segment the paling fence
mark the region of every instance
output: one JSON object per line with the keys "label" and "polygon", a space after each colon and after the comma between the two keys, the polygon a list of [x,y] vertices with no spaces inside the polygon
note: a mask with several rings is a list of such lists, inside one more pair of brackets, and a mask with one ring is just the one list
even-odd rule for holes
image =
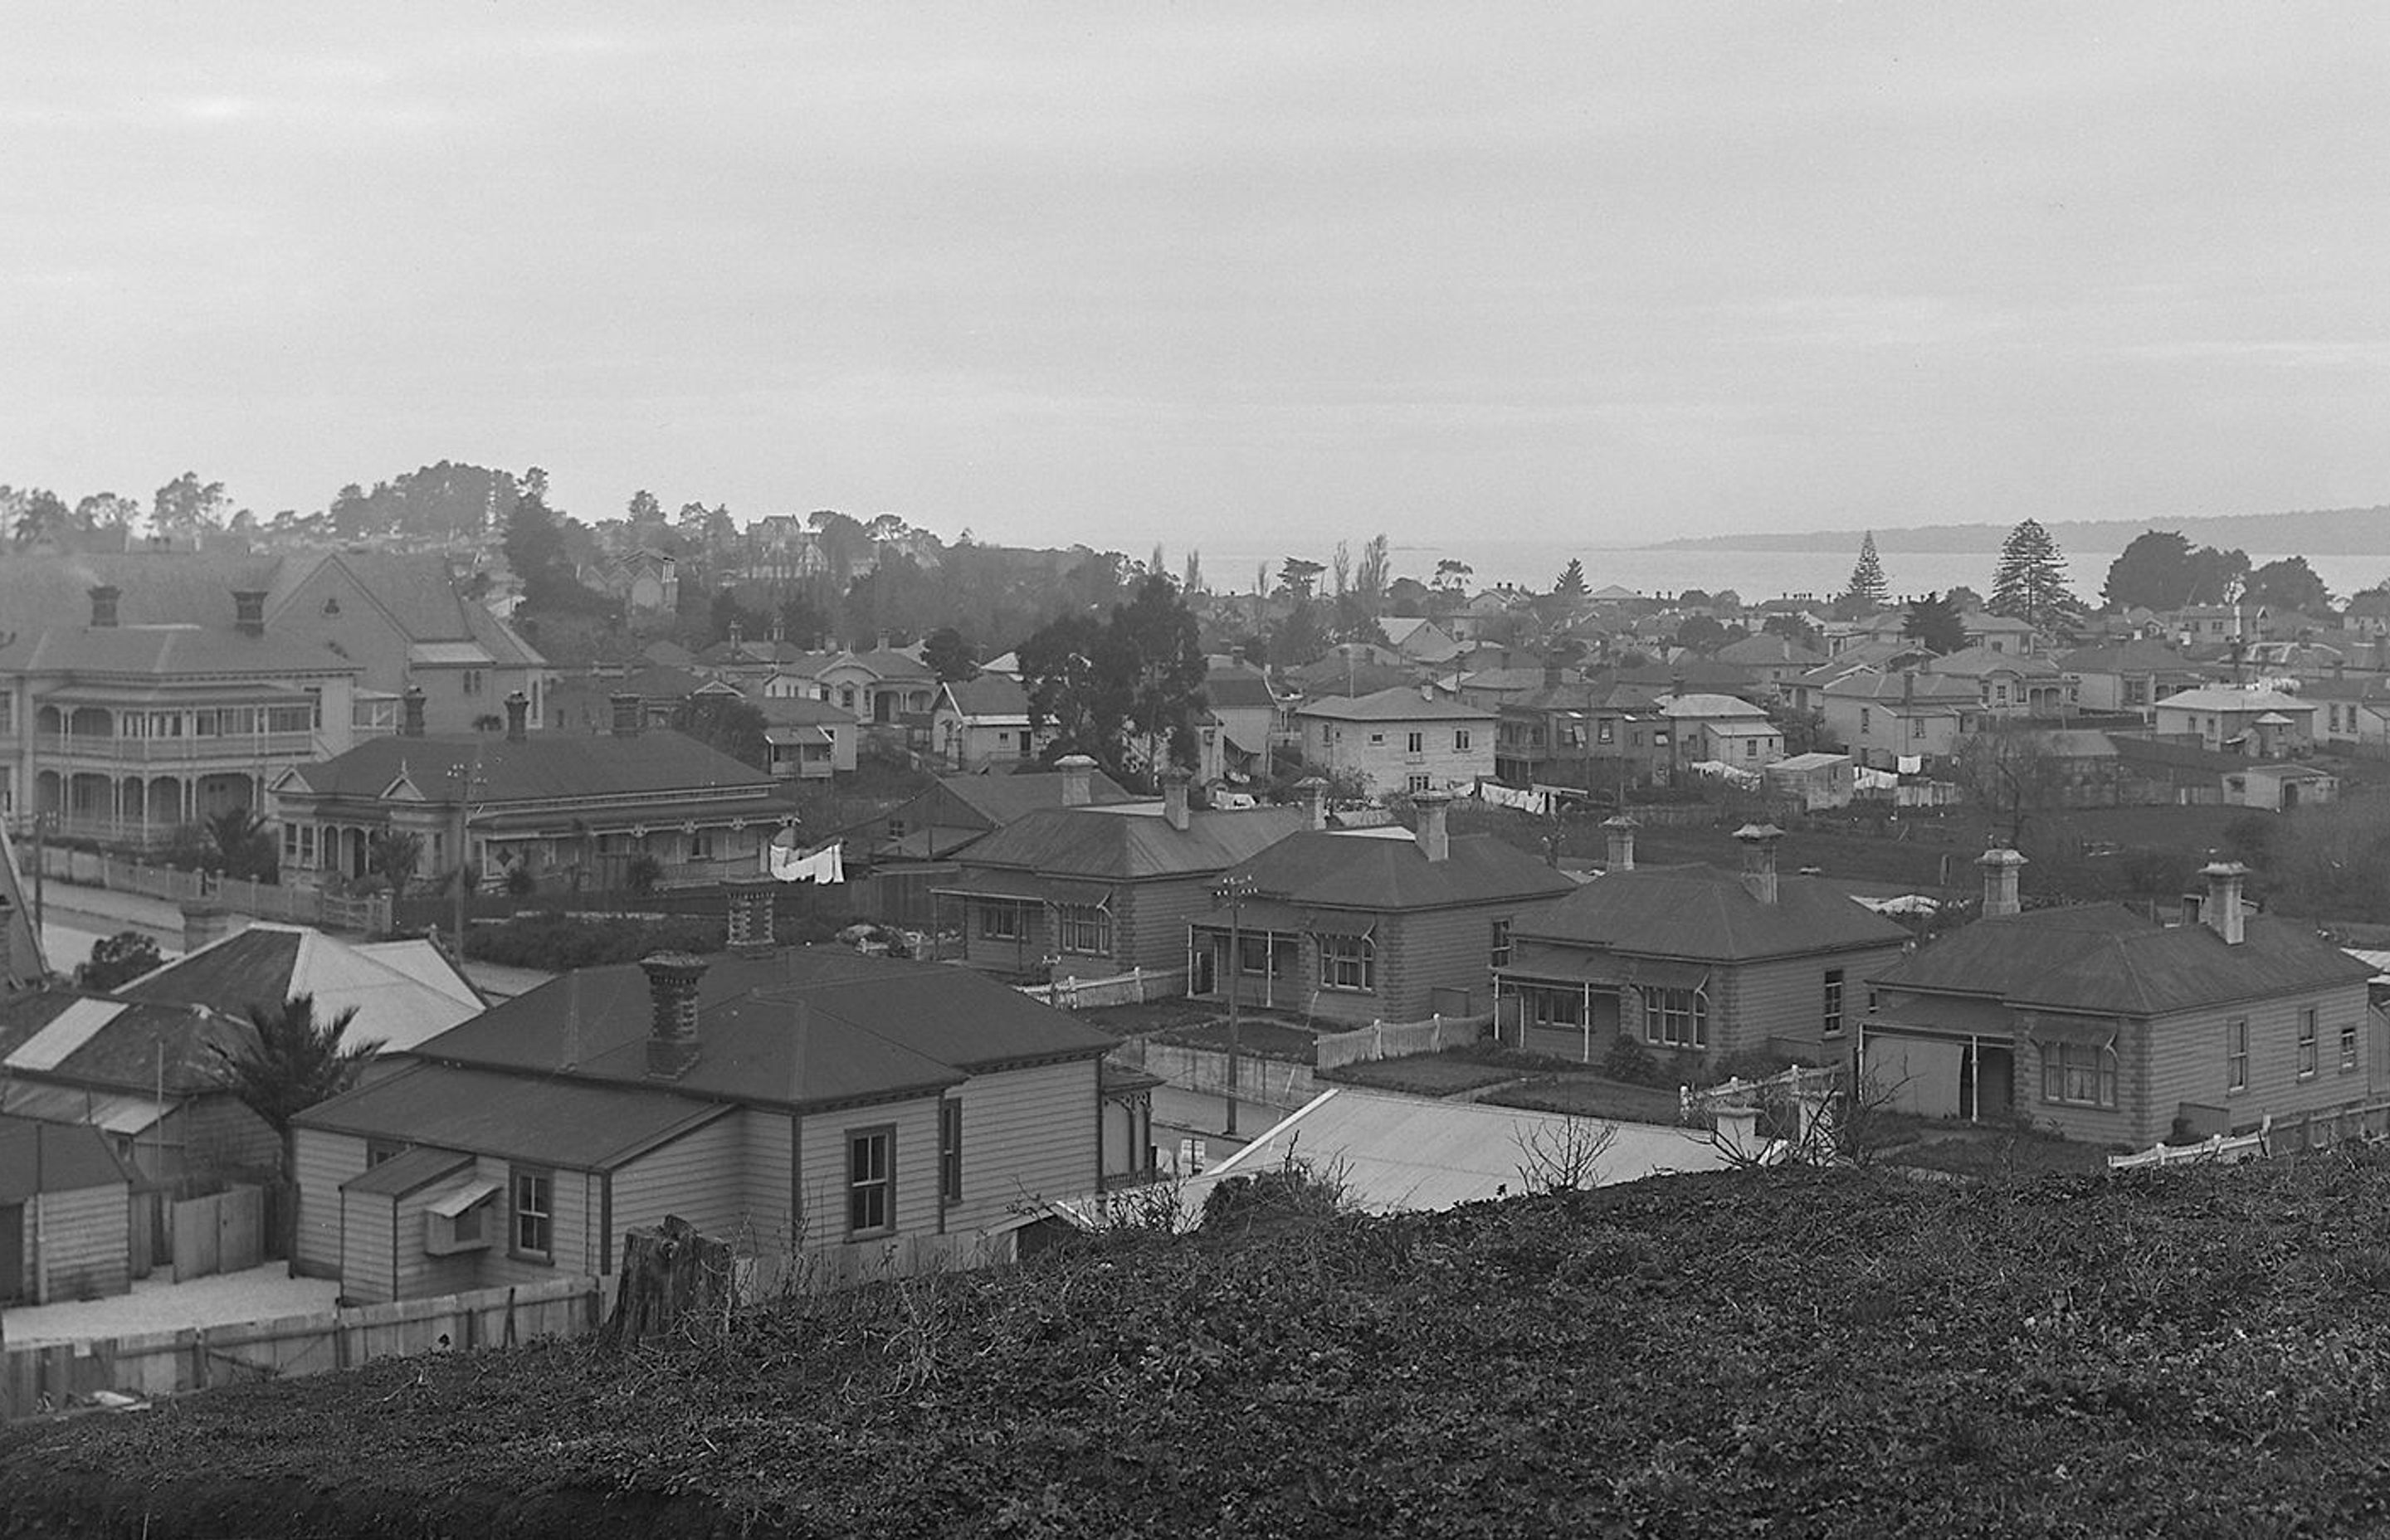
{"label": "paling fence", "polygon": [[1410,1022],[1376,1021],[1355,1031],[1319,1035],[1316,1040],[1316,1067],[1323,1071],[1349,1064],[1439,1052],[1468,1046],[1485,1038],[1493,1028],[1494,1017],[1491,1012],[1461,1016],[1436,1015],[1425,1020]]}

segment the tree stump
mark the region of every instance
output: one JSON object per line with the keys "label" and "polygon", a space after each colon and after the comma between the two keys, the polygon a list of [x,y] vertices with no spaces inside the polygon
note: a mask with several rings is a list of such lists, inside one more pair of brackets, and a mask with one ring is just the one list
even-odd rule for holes
{"label": "tree stump", "polygon": [[731,1247],[727,1241],[701,1235],[679,1216],[667,1216],[659,1226],[630,1229],[624,1234],[620,1281],[614,1308],[601,1333],[601,1345],[610,1352],[673,1332],[686,1323],[700,1326],[722,1319],[730,1300],[733,1277]]}

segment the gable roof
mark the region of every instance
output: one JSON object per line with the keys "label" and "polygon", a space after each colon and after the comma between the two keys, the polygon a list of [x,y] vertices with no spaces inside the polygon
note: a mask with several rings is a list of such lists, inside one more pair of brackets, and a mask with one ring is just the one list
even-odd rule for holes
{"label": "gable roof", "polygon": [[1997,650],[1976,645],[1937,657],[1923,664],[1924,672],[1964,677],[1977,677],[1995,673],[2007,672],[2036,678],[2057,677],[2062,671],[2056,665],[2034,655]]}
{"label": "gable roof", "polygon": [[1031,710],[1027,692],[1017,679],[983,673],[968,681],[947,683],[942,687],[942,696],[959,713],[967,717],[998,717],[1025,719]]}
{"label": "gable roof", "polygon": [[1302,808],[1266,807],[1240,811],[1192,810],[1185,831],[1175,828],[1153,802],[1107,807],[1050,808],[1029,812],[978,841],[958,856],[967,873],[994,867],[1092,880],[1127,880],[1210,874],[1227,870],[1306,825],[1307,815]]}
{"label": "gable roof", "polygon": [[170,962],[119,990],[120,997],[140,1003],[203,1007],[238,1018],[252,1005],[272,1010],[295,995],[314,995],[318,1022],[328,1022],[353,1006],[358,1011],[346,1041],[380,1041],[386,1053],[410,1048],[482,1010],[482,997],[432,943],[419,940],[358,944],[310,929],[258,920],[246,929]]}
{"label": "gable roof", "polygon": [[1762,631],[1720,648],[1712,655],[1715,661],[1741,666],[1790,666],[1803,668],[1814,667],[1827,661],[1826,655],[1780,633]]}
{"label": "gable roof", "polygon": [[126,1001],[57,988],[19,996],[0,1007],[0,1066],[9,1074],[112,1087],[149,1096],[161,1090],[171,1096],[198,1094],[221,1088],[219,1049],[234,1050],[246,1041],[245,1029],[228,1017],[192,1004]]}
{"label": "gable roof", "polygon": [[1279,702],[1265,673],[1246,665],[1214,665],[1207,673],[1202,689],[1208,704],[1214,711],[1274,710]]}
{"label": "gable roof", "polygon": [[20,635],[0,650],[0,666],[31,674],[61,673],[137,675],[186,674],[284,675],[359,674],[363,666],[321,648],[266,636],[250,636],[225,627],[162,623],[111,627],[59,626]]}
{"label": "gable roof", "polygon": [[1495,721],[1497,712],[1444,697],[1424,697],[1417,687],[1394,687],[1356,698],[1336,697],[1312,701],[1298,708],[1296,714],[1334,721],[1389,722],[1418,720]]}
{"label": "gable roof", "polygon": [[96,1127],[0,1115],[0,1201],[21,1202],[41,1193],[84,1190],[129,1183],[129,1173],[109,1146],[108,1136]]}
{"label": "gable roof", "polygon": [[2312,712],[2315,705],[2271,689],[2244,689],[2228,687],[2189,688],[2156,701],[2157,707],[2213,712]]}
{"label": "gable roof", "polygon": [[2244,942],[2232,946],[2203,924],[2163,927],[2113,904],[2035,910],[1976,922],[1942,936],[1876,977],[1886,987],[1991,997],[2014,1007],[2148,1017],[2366,981],[2371,969],[2298,925],[2259,915],[2244,921]]}
{"label": "gable roof", "polygon": [[2194,663],[2165,644],[2151,639],[2135,638],[2121,642],[2081,648],[2060,655],[2057,661],[2062,669],[2073,673],[2159,674],[2175,673],[2195,674],[2201,672]]}
{"label": "gable roof", "polygon": [[1537,901],[1574,892],[1578,884],[1531,853],[1488,834],[1453,836],[1445,860],[1431,862],[1409,832],[1394,828],[1381,830],[1340,831],[1302,829],[1282,839],[1237,868],[1238,874],[1252,878],[1259,893],[1301,905],[1386,911],[1444,907],[1510,901]]}
{"label": "gable roof", "polygon": [[[1068,776],[1048,767],[1026,773],[944,775],[937,777],[939,787],[986,818],[990,827],[1000,828],[1035,810],[1061,808]],[[1134,801],[1133,795],[1101,770],[1088,771],[1089,805],[1106,805]]]}
{"label": "gable roof", "polygon": [[1852,902],[1843,892],[1810,879],[1779,876],[1777,903],[1762,904],[1738,873],[1698,863],[1680,866],[1641,867],[1600,878],[1513,925],[1516,935],[1562,944],[1599,946],[1619,952],[1716,962],[1729,962],[1907,942],[1909,931]]}

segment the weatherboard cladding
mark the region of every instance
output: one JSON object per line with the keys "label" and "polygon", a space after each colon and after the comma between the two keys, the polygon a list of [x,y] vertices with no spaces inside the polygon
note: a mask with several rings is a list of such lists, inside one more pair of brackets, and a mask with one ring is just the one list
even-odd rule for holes
{"label": "weatherboard cladding", "polygon": [[26,1254],[34,1257],[43,1276],[41,1299],[58,1300],[125,1294],[131,1290],[128,1188],[121,1174],[113,1180],[71,1189],[55,1189],[39,1200],[39,1235],[36,1240],[32,1205],[26,1210]]}
{"label": "weatherboard cladding", "polygon": [[[668,1215],[677,1214],[709,1236],[734,1237],[750,1233],[749,1195],[739,1182],[726,1180],[742,1156],[746,1131],[737,1117],[724,1117],[649,1149],[611,1173],[614,1231],[659,1224]],[[785,1193],[763,1213],[777,1213],[786,1210]]]}
{"label": "weatherboard cladding", "polygon": [[[999,1226],[1026,1200],[1070,1196],[1094,1189],[1100,1153],[1100,1125],[1095,1114],[1099,1094],[1099,1060],[1016,1069],[975,1078],[954,1094],[961,1102],[964,1153],[962,1199],[945,1211],[945,1228],[951,1233]],[[1076,1146],[1053,1136],[1057,1128],[1085,1127],[1085,1144]],[[918,1168],[914,1174],[935,1188],[934,1168]]]}
{"label": "weatherboard cladding", "polygon": [[295,1133],[292,1175],[299,1193],[292,1257],[294,1273],[311,1277],[338,1277],[341,1264],[341,1185],[366,1166],[367,1144],[364,1136],[301,1127]]}

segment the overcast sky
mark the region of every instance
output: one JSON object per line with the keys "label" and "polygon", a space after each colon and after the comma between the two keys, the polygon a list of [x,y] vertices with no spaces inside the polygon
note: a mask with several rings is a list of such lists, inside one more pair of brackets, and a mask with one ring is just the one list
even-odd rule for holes
{"label": "overcast sky", "polygon": [[443,457],[551,470],[556,502],[585,519],[615,514],[636,487],[754,514],[831,507],[1001,541],[1267,547],[1289,529],[1438,541],[1472,530],[1607,544],[1738,530],[2254,511],[2389,502],[2390,6],[1472,5],[556,6],[509,4],[18,9],[0,39],[0,481],[140,494],[190,468],[264,515]]}

